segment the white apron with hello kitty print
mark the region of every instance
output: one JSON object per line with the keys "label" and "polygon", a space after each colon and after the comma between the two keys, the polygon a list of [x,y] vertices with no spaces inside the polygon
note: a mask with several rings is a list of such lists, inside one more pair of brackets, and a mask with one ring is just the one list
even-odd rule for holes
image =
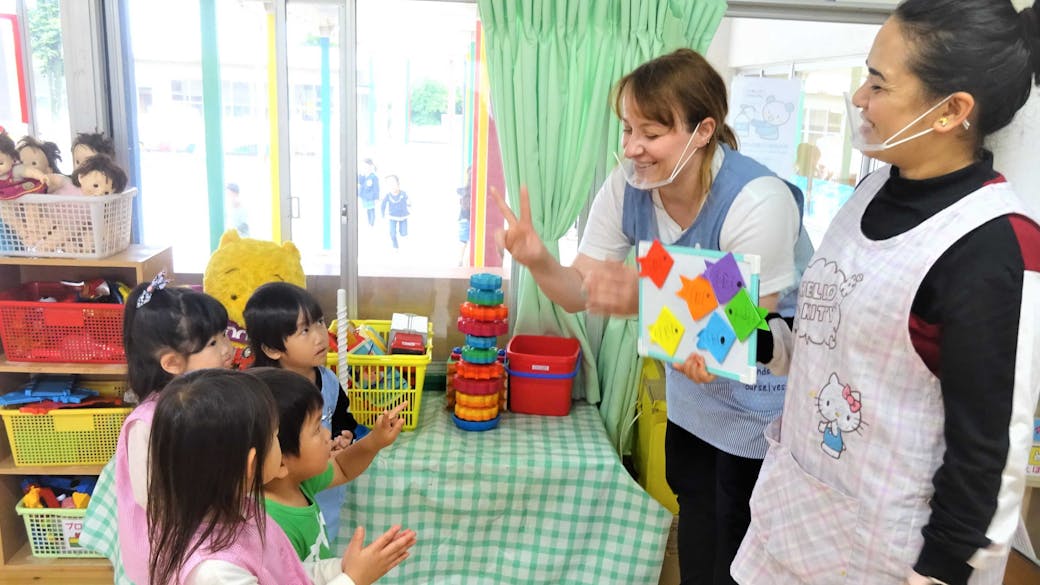
{"label": "white apron with hello kitty print", "polygon": [[[752,522],[731,570],[738,583],[753,585],[785,584],[901,585],[916,561],[924,541],[921,531],[929,519],[933,477],[944,456],[944,413],[939,380],[930,372],[913,347],[908,327],[912,302],[927,272],[950,246],[983,223],[1008,213],[1024,213],[1024,207],[1006,183],[988,184],[909,231],[884,241],[871,241],[861,233],[861,218],[867,205],[889,177],[889,167],[871,174],[838,214],[801,280],[794,330],[795,343],[783,416],[765,430],[770,446],[750,503]],[[1004,562],[973,573],[971,584],[1000,585],[1004,570]]]}

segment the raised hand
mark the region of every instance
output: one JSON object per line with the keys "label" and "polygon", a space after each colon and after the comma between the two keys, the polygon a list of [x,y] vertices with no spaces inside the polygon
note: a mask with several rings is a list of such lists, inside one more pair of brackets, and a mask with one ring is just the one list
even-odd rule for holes
{"label": "raised hand", "polygon": [[630,315],[638,313],[638,274],[634,268],[615,261],[605,261],[591,264],[584,275],[582,287],[586,300],[586,309],[592,313],[614,315]]}
{"label": "raised hand", "polygon": [[507,222],[506,230],[496,230],[495,237],[497,244],[510,253],[514,260],[524,266],[529,267],[544,260],[549,256],[548,252],[534,228],[531,215],[529,195],[526,187],[521,187],[520,194],[520,214],[519,218],[513,212],[502,195],[495,187],[490,188],[491,197]]}
{"label": "raised hand", "polygon": [[332,438],[331,456],[333,458],[348,447],[349,447],[353,439],[353,434],[349,431],[343,430],[340,436]]}
{"label": "raised hand", "polygon": [[401,530],[400,526],[395,525],[367,546],[364,545],[365,529],[359,525],[344,552],[341,563],[341,570],[350,577],[356,585],[370,585],[408,557],[408,550],[416,543],[416,533],[410,530]]}
{"label": "raised hand", "polygon": [[401,411],[408,407],[409,401],[405,401],[391,409],[386,411],[378,417],[371,430],[371,439],[379,449],[385,448],[394,442],[400,433],[403,427],[404,419],[399,416]]}

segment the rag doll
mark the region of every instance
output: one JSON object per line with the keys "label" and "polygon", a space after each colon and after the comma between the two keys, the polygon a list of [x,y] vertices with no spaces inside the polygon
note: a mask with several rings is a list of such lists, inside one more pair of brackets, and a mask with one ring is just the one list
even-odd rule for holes
{"label": "rag doll", "polygon": [[104,154],[115,159],[115,149],[112,140],[100,133],[78,133],[72,144],[72,149],[74,168],[78,168],[82,164],[89,158],[98,154]]}
{"label": "rag doll", "polygon": [[31,136],[25,136],[18,142],[18,152],[24,168],[25,176],[42,181],[46,186],[48,193],[61,195],[78,193],[67,176],[61,173],[57,165],[62,159],[58,146],[52,142],[42,142]]}

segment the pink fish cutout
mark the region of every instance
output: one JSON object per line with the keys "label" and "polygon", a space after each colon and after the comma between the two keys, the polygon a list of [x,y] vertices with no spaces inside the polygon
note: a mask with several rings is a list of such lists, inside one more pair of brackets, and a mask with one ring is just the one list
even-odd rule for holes
{"label": "pink fish cutout", "polygon": [[715,295],[720,304],[728,303],[738,291],[746,286],[732,252],[727,254],[716,262],[705,261],[706,268],[703,274],[711,284]]}
{"label": "pink fish cutout", "polygon": [[639,257],[638,260],[640,267],[640,276],[650,278],[652,282],[656,285],[658,289],[662,288],[674,264],[674,260],[670,254],[658,240],[654,240],[646,255]]}
{"label": "pink fish cutout", "polygon": [[690,279],[680,275],[682,286],[677,295],[685,301],[692,318],[696,321],[701,319],[713,311],[718,305],[714,292],[710,283],[703,275]]}

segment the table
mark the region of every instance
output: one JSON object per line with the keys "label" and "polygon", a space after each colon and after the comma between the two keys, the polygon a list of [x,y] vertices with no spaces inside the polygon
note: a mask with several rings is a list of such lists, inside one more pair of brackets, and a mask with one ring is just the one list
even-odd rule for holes
{"label": "table", "polygon": [[542,417],[504,413],[498,429],[477,434],[456,429],[444,407],[445,394],[430,391],[424,395],[417,430],[401,434],[395,444],[380,454],[367,471],[349,485],[342,513],[337,548],[343,550],[355,526],[365,525],[369,539],[397,522],[418,532],[410,558],[379,581],[383,584],[547,585],[572,584],[657,585],[672,515],[643,491],[622,466],[602,426],[595,406],[576,403],[568,417]]}

